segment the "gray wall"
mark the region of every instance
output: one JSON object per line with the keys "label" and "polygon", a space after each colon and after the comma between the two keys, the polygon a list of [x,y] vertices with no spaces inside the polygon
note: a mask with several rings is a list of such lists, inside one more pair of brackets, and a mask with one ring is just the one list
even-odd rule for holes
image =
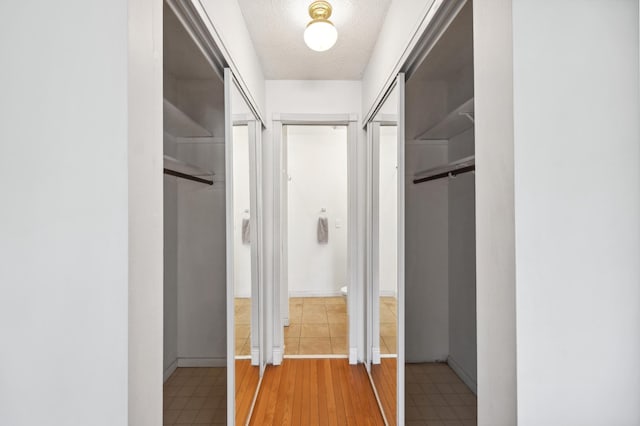
{"label": "gray wall", "polygon": [[406,145],[406,164],[405,243],[405,362],[445,361],[449,353],[449,316],[448,263],[448,185],[446,180],[440,180],[414,185],[411,180],[415,172],[446,163],[447,159],[447,147],[445,143],[411,142]]}
{"label": "gray wall", "polygon": [[165,153],[185,162],[215,173],[215,184],[211,186],[172,177],[165,177],[165,264],[164,361],[165,375],[176,359],[179,366],[226,366],[226,228],[225,195],[224,108],[223,83],[217,79],[192,80],[180,79],[165,71],[164,76],[165,96],[193,119],[211,132],[215,136],[206,138],[165,137]]}
{"label": "gray wall", "polygon": [[[164,308],[164,357],[163,368],[165,372],[165,380],[170,372],[169,368],[177,361],[178,354],[177,349],[177,311],[178,291],[177,287],[178,269],[178,204],[177,179],[164,174],[164,294],[163,304]],[[176,153],[175,138],[165,132],[164,137],[164,153],[175,157]]]}
{"label": "gray wall", "polygon": [[[475,390],[477,382],[477,368],[476,311],[475,196],[475,174],[465,173],[448,180],[448,240],[449,312],[449,363],[469,386]],[[474,131],[472,127],[465,132],[450,139],[448,146],[449,162],[454,161],[474,154]]]}

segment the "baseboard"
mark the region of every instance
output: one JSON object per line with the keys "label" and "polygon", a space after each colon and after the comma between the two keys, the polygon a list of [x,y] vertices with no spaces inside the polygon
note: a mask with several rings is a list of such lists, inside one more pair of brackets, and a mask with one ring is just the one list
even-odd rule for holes
{"label": "baseboard", "polygon": [[397,298],[397,292],[393,290],[386,290],[382,291],[381,289],[380,294],[380,296],[383,297],[390,297]]}
{"label": "baseboard", "polygon": [[340,290],[334,291],[321,291],[306,290],[302,291],[289,291],[289,297],[303,298],[306,297],[335,297],[342,296]]}
{"label": "baseboard", "polygon": [[284,327],[288,327],[290,325],[290,321],[288,317],[282,319],[282,323]]}
{"label": "baseboard", "polygon": [[357,356],[357,348],[350,348],[349,351],[349,363],[350,365],[354,365],[358,363]]}
{"label": "baseboard", "polygon": [[473,393],[477,395],[477,384],[475,380],[450,356],[446,359],[448,364],[465,384],[471,389]]}
{"label": "baseboard", "polygon": [[380,364],[381,360],[380,362],[381,357],[380,354],[380,349],[379,347],[376,347],[372,348],[372,364]]}
{"label": "baseboard", "polygon": [[170,376],[171,376],[178,366],[178,359],[176,359],[164,370],[163,377],[163,383],[167,381]]}
{"label": "baseboard", "polygon": [[227,361],[226,357],[224,358],[178,358],[177,363],[178,367],[227,367]]}
{"label": "baseboard", "polygon": [[273,351],[273,365],[280,365],[282,364],[283,356],[283,350],[280,348],[274,348]]}
{"label": "baseboard", "polygon": [[251,365],[254,366],[258,366],[260,362],[259,360],[260,358],[260,352],[259,348],[257,349],[252,349],[251,352]]}
{"label": "baseboard", "polygon": [[344,354],[319,354],[315,355],[284,355],[284,359],[348,359],[348,355]]}

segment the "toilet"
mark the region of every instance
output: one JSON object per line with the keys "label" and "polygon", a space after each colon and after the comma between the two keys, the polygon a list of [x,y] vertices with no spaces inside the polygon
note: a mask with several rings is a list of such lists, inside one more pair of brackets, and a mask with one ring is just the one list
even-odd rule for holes
{"label": "toilet", "polygon": [[348,293],[348,287],[346,286],[344,286],[340,288],[340,291],[342,295],[346,297]]}

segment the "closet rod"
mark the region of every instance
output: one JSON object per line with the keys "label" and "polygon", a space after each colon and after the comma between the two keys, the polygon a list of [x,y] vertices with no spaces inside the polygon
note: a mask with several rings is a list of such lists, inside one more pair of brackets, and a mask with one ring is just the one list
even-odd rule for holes
{"label": "closet rod", "polygon": [[165,174],[185,179],[209,185],[213,185],[213,180],[209,180],[205,179],[199,177],[176,171],[166,168],[164,168],[164,174]]}
{"label": "closet rod", "polygon": [[442,178],[450,176],[458,176],[456,175],[476,170],[475,169],[475,165],[465,167],[461,168],[447,172],[440,173],[426,177],[414,179],[412,183],[417,184]]}
{"label": "closet rod", "polygon": [[458,160],[443,166],[436,167],[419,172],[414,175],[413,183],[416,184],[439,179],[450,176],[454,176],[475,170],[475,156],[470,156]]}

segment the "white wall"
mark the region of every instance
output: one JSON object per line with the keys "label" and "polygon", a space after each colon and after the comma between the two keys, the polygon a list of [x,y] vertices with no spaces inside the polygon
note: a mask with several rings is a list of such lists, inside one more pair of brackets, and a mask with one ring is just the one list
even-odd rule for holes
{"label": "white wall", "polygon": [[397,297],[397,270],[398,266],[397,251],[397,229],[398,225],[397,214],[398,197],[397,190],[397,126],[381,126],[379,143],[380,147],[379,166],[379,269],[380,296]]}
{"label": "white wall", "polygon": [[474,0],[474,76],[476,183],[477,333],[478,403],[478,426],[510,426],[517,424],[516,405],[515,277],[515,245],[513,177],[513,90],[512,27],[511,0]]}
{"label": "white wall", "polygon": [[[0,76],[5,83],[0,101],[0,124],[3,130],[2,145],[4,154],[0,158],[0,186],[3,198],[0,220],[1,287],[0,318],[4,349],[0,353],[0,423],[15,425],[51,424],[86,425],[111,425],[128,423],[128,286],[129,282],[128,173],[127,1],[95,3],[72,1],[61,4],[39,1],[2,3],[3,24],[0,28],[0,50],[4,53]],[[150,355],[150,366],[158,371],[157,390],[161,391],[161,342],[158,357]],[[153,326],[149,333],[156,338]],[[146,279],[143,273],[135,278]]]}
{"label": "white wall", "polygon": [[[272,188],[274,180],[280,175],[273,169],[274,159],[272,134],[270,130],[273,114],[280,113],[333,114],[356,113],[360,114],[361,103],[361,82],[357,81],[279,80],[266,80],[267,128],[263,135],[263,184],[265,189],[264,194],[264,253],[266,265],[265,276],[266,297],[268,301],[272,296],[269,289],[273,287],[273,217],[274,201]],[[358,185],[364,188],[366,184],[366,157],[362,154],[358,159]],[[365,195],[363,190],[358,196],[358,215],[361,225],[360,235],[364,235],[364,228],[365,220],[364,215]],[[359,240],[359,254],[360,274],[364,275],[364,238]],[[366,136],[363,130],[359,135],[358,142],[358,152],[365,153]],[[276,342],[274,336],[267,334],[266,339],[266,347],[271,348]],[[281,302],[283,312],[287,304],[286,293],[283,293]],[[267,353],[270,362],[272,353]],[[269,317],[267,323],[272,323]],[[363,339],[360,345],[364,346]]]}
{"label": "white wall", "polygon": [[406,145],[405,220],[405,356],[406,362],[445,361],[449,353],[449,303],[448,280],[448,180],[437,180],[419,184],[412,184],[412,178],[415,172],[447,163],[447,143],[432,141],[408,141]]}
{"label": "white wall", "polygon": [[[476,325],[476,297],[475,184],[475,173],[465,173],[448,180],[448,196],[449,210],[448,231],[449,305],[449,363],[472,389],[477,390],[477,348]],[[474,130],[472,128],[450,139],[448,143],[448,161],[451,162],[474,154]]]}
{"label": "white wall", "polygon": [[249,143],[248,126],[233,126],[233,177],[234,213],[234,279],[235,297],[247,298],[251,296],[251,244],[242,244],[242,225],[243,219],[250,219],[250,214],[244,211],[250,211]]}
{"label": "white wall", "polygon": [[[128,312],[128,424],[160,424],[162,416],[162,403],[163,327],[162,323],[163,289],[162,281],[163,273],[163,228],[162,221],[163,203],[161,174],[162,170],[162,52],[162,2],[158,0],[130,0],[128,4],[128,56],[127,60],[128,70],[128,163],[129,241],[128,264],[129,289]],[[86,14],[77,12],[65,15],[77,23],[79,15],[88,28],[94,29],[92,20],[87,20]],[[90,48],[100,59],[104,58],[104,50],[93,44],[89,44]],[[70,27],[63,20],[57,21],[57,29]],[[86,49],[81,52],[82,61],[90,62]],[[92,71],[87,71],[84,76],[95,76]],[[93,366],[101,363],[95,358]],[[105,19],[96,13],[97,20]],[[94,129],[86,135],[98,133]],[[76,103],[87,109],[87,104]],[[100,175],[100,171],[94,169],[95,175]],[[106,144],[112,144],[114,140],[107,140]],[[96,193],[103,192],[95,188]],[[90,422],[96,422],[95,417]]]}
{"label": "white wall", "polygon": [[362,101],[362,110],[365,115],[373,108],[400,69],[408,51],[407,46],[416,42],[415,36],[427,14],[434,0],[397,0],[391,2],[374,48],[363,76],[362,83],[363,90]]}
{"label": "white wall", "polygon": [[[347,285],[347,230],[349,225],[347,211],[347,126],[286,126],[288,154],[288,241],[288,267],[289,295],[293,297],[316,296],[340,296],[340,287]],[[318,220],[320,216],[327,217],[329,226],[328,244],[319,244],[317,238],[317,228]],[[326,213],[321,213],[321,209],[326,209]]]}
{"label": "white wall", "polygon": [[[640,138],[639,126],[640,106],[638,76],[638,2],[633,0],[582,2],[566,0],[552,2],[522,1],[513,3],[514,134],[517,314],[518,425],[605,425],[635,425],[640,424],[640,267]],[[543,21],[545,29],[541,32],[538,23]]]}
{"label": "white wall", "polygon": [[267,119],[264,115],[266,102],[264,77],[259,59],[256,53],[241,10],[237,0],[201,0],[207,17],[214,26],[210,30],[214,31],[214,36],[223,43],[220,47],[227,63],[231,68],[234,74],[248,93],[263,119]]}

